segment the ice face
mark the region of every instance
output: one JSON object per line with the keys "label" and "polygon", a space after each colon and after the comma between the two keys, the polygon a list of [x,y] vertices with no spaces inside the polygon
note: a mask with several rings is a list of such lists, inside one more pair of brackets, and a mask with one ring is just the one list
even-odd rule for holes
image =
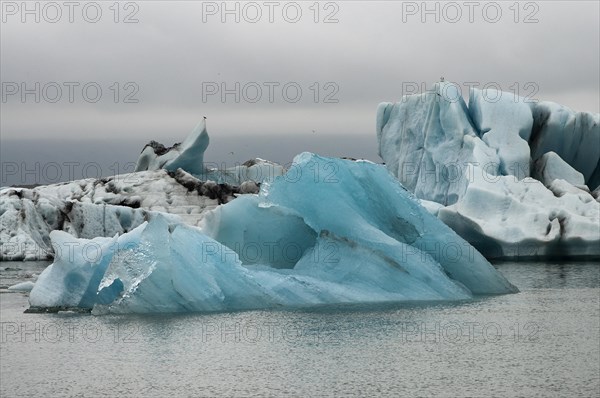
{"label": "ice face", "polygon": [[[567,108],[548,102],[529,104],[522,98],[492,90],[471,90],[468,110],[461,98],[452,94],[451,83],[437,83],[431,93],[406,97],[396,104],[381,104],[378,109],[376,126],[381,155],[389,170],[420,199],[429,210],[490,258],[600,257],[600,208],[589,191],[600,183],[600,131],[598,114],[576,113]],[[440,169],[459,170],[454,175],[435,172]]]}
{"label": "ice face", "polygon": [[137,161],[135,171],[157,170],[164,169],[175,173],[179,169],[203,181],[213,181],[224,184],[239,186],[248,180],[257,183],[271,181],[276,177],[284,174],[284,167],[272,162],[258,158],[247,161],[243,164],[225,168],[216,168],[204,164],[204,154],[209,144],[209,137],[206,127],[206,119],[203,119],[192,131],[181,144],[176,144],[169,148],[159,143],[152,141],[144,147]]}
{"label": "ice face", "polygon": [[301,215],[286,207],[278,206],[264,206],[264,200],[255,195],[248,195],[237,199],[226,206],[222,206],[207,214],[203,220],[202,227],[204,233],[235,251],[244,265],[261,264],[276,268],[293,268],[305,251],[315,245],[317,236],[316,232],[306,224]]}
{"label": "ice face", "polygon": [[[98,285],[112,257],[113,251],[108,249],[118,240],[109,238],[95,238],[93,242],[82,240],[77,240],[67,233],[62,231],[52,231],[51,238],[56,249],[55,261],[41,273],[30,294],[30,303],[35,307],[81,307],[85,308],[93,306]],[[89,251],[94,249],[96,252],[93,256]]]}
{"label": "ice face", "polygon": [[180,168],[188,172],[188,173],[201,175],[204,171],[203,155],[209,144],[209,137],[206,128],[205,118],[192,131],[181,144],[177,144],[170,148],[166,148],[160,144],[152,142],[144,148],[137,161],[135,171],[140,171],[164,169],[174,171]]}
{"label": "ice face", "polygon": [[377,113],[377,135],[379,139],[379,152],[390,172],[407,188],[419,198],[447,205],[455,203],[464,193],[468,184],[468,177],[465,173],[467,163],[475,163],[486,166],[487,173],[499,174],[500,161],[495,150],[486,145],[478,135],[470,119],[467,107],[454,84],[447,82],[436,83],[432,91],[418,95],[404,96],[400,102],[394,104],[386,103],[380,104]]}
{"label": "ice face", "polygon": [[568,108],[552,102],[541,102],[533,105],[534,126],[530,142],[532,159],[535,161],[548,152],[553,151],[576,170],[583,174],[586,184],[593,189],[600,184],[600,114],[595,114],[584,112],[575,112]]}
{"label": "ice face", "polygon": [[581,186],[585,185],[585,180],[583,175],[572,167],[557,154],[551,151],[544,154],[534,163],[534,171],[533,176],[545,185],[548,186],[556,179],[562,179],[575,186]]}
{"label": "ice face", "polygon": [[[99,238],[89,241],[69,238],[64,232],[50,235],[58,245],[80,248],[69,262],[63,255],[42,273],[30,296],[32,307],[52,307],[71,306],[93,308],[96,313],[113,312],[131,313],[233,310],[353,302],[419,300],[457,300],[469,298],[474,294],[495,294],[515,292],[515,288],[476,251],[430,213],[381,166],[366,162],[324,158],[307,153],[298,156],[287,174],[261,187],[260,195],[246,195],[216,209],[204,220],[201,229],[170,222],[160,216],[117,238]],[[93,264],[84,256],[83,247],[92,243],[102,248],[101,255]]]}
{"label": "ice face", "polygon": [[480,136],[486,144],[497,152],[499,158],[501,175],[511,175],[521,178],[530,176],[530,151],[528,143],[533,123],[533,119],[530,104],[523,98],[493,89],[480,90],[472,87],[469,98],[469,113]]}

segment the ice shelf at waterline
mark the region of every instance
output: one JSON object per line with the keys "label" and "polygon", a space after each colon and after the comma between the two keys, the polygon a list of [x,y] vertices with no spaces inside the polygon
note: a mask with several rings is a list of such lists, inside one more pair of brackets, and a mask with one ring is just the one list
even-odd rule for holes
{"label": "ice shelf at waterline", "polygon": [[259,195],[245,195],[213,210],[204,218],[200,228],[172,222],[159,216],[129,232],[113,238],[77,239],[60,230],[49,234],[56,248],[74,248],[71,252],[57,250],[56,261],[41,274],[30,295],[30,305],[35,308],[85,308],[97,313],[138,313],[236,310],[281,307],[300,307],[320,304],[423,300],[465,300],[476,294],[504,294],[518,291],[482,255],[419,204],[418,200],[395,180],[384,167],[370,162],[323,158],[308,152],[295,157],[295,163],[286,174],[262,186]]}

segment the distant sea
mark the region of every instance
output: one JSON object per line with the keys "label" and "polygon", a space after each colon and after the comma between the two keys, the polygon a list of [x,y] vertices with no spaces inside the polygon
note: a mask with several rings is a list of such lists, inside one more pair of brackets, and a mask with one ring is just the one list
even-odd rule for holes
{"label": "distant sea", "polygon": [[[183,140],[185,136],[176,138],[150,137],[145,140],[133,140],[127,137],[120,141],[92,139],[70,140],[3,140],[0,149],[0,186],[48,184],[86,178],[96,178],[129,173],[134,170],[136,160],[146,143],[153,138],[168,147]],[[306,151],[314,152],[324,156],[362,158],[380,163],[375,134],[353,135],[326,135],[315,132],[304,134],[288,134],[280,136],[229,136],[221,137],[216,134],[211,134],[209,146],[203,159],[208,167],[217,168],[226,168],[241,164],[247,160],[259,157],[285,165],[290,163],[297,154]]]}

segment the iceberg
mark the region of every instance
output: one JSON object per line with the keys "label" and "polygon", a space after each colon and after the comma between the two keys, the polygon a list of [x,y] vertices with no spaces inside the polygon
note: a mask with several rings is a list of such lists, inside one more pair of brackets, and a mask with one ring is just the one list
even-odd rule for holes
{"label": "iceberg", "polygon": [[390,172],[422,201],[422,205],[471,243],[488,258],[560,258],[571,257],[600,258],[600,206],[596,187],[600,182],[600,115],[583,112],[576,113],[565,107],[550,102],[528,103],[522,98],[495,90],[471,90],[468,108],[450,81],[435,84],[432,92],[404,97],[397,104],[383,103],[378,106],[376,126],[381,156]]}
{"label": "iceberg", "polygon": [[456,86],[449,82],[438,82],[431,91],[418,95],[404,96],[399,103],[381,103],[377,110],[377,135],[379,142],[379,154],[385,162],[388,169],[402,184],[420,198],[446,205],[455,203],[465,194],[469,177],[465,174],[466,166],[470,163],[480,164],[489,174],[496,175],[500,173],[500,161],[495,149],[491,148],[482,141],[470,118],[467,107]]}
{"label": "iceberg", "polygon": [[550,258],[597,257],[599,252],[600,234],[600,203],[596,202],[590,193],[575,187],[563,180],[555,180],[547,189],[541,182],[529,177],[518,180],[511,176],[486,176],[482,170],[473,170],[475,180],[468,186],[465,196],[457,203],[439,209],[436,216],[489,258]]}
{"label": "iceberg", "polygon": [[71,250],[56,250],[55,262],[40,275],[30,295],[30,305],[37,309],[89,308],[95,313],[138,313],[239,310],[264,308],[299,307],[324,304],[418,300],[464,300],[479,294],[500,294],[516,292],[516,288],[491,266],[481,254],[420,205],[418,200],[391,176],[384,167],[370,162],[323,158],[308,152],[297,156],[287,173],[262,186],[258,195],[244,195],[207,213],[198,228],[159,216],[122,235],[111,238],[77,239],[60,230],[49,235],[55,246]]}
{"label": "iceberg", "polygon": [[25,282],[18,283],[10,286],[6,289],[9,291],[22,292],[29,292],[33,289],[34,283],[35,282],[27,281]]}
{"label": "iceberg", "polygon": [[275,177],[283,175],[286,171],[284,167],[276,163],[259,158],[255,158],[229,168],[211,168],[207,167],[205,171],[202,175],[194,175],[203,180],[208,180],[240,187],[246,183],[246,186],[254,184],[254,185],[272,181]]}
{"label": "iceberg", "polygon": [[213,181],[218,183],[239,186],[248,181],[260,184],[266,181],[271,181],[276,177],[284,174],[285,170],[283,166],[260,158],[252,159],[229,168],[212,168],[204,163],[204,154],[208,147],[210,141],[206,126],[206,118],[204,118],[181,143],[177,143],[168,148],[154,140],[145,145],[136,163],[135,172],[164,169],[170,172],[181,170],[203,181]]}
{"label": "iceberg", "polygon": [[473,87],[470,91],[468,111],[479,135],[486,144],[497,152],[500,162],[499,169],[501,175],[516,175],[519,179],[530,176],[530,151],[528,141],[531,135],[533,120],[530,104],[523,98],[493,89],[480,90]]}
{"label": "iceberg", "polygon": [[79,238],[105,237],[126,232],[138,226],[157,212],[172,214],[190,225],[198,225],[204,213],[243,194],[257,194],[261,184],[285,173],[284,166],[259,158],[249,160],[240,165],[222,169],[206,167],[203,163],[203,154],[209,144],[205,121],[201,121],[183,143],[169,149],[153,141],[145,147],[137,162],[136,171],[128,174],[98,179],[87,179],[30,188],[17,187],[0,190],[0,260],[41,260],[52,259],[54,254],[49,235],[53,230],[64,230]]}
{"label": "iceberg", "polygon": [[[162,170],[140,172],[99,179],[87,179],[30,188],[7,188],[0,191],[0,260],[44,260],[53,258],[53,249],[49,236],[51,231],[62,230],[80,238],[109,237],[132,230],[158,213],[166,213],[193,226],[199,223],[203,213],[233,199],[241,192],[239,187],[202,181],[179,169],[175,173]],[[246,184],[244,192],[258,192],[258,187]]]}
{"label": "iceberg", "polygon": [[600,184],[600,113],[575,112],[568,108],[552,102],[543,101],[534,105],[532,110],[534,119],[534,124],[530,142],[532,158],[535,162],[546,153],[552,151],[584,176],[586,185],[593,189]]}
{"label": "iceberg", "polygon": [[[381,103],[377,109],[376,126],[380,154],[388,171],[409,191],[413,193],[427,211],[451,227],[488,258],[600,257],[600,138],[599,115],[571,110],[551,102],[527,103],[525,99],[501,91],[471,89],[467,106],[455,84],[439,81],[428,93],[403,97],[399,103]],[[153,141],[145,147],[137,163],[138,171],[127,175],[26,188],[15,187],[0,190],[0,260],[33,260],[54,258],[51,231],[64,231],[77,238],[111,237],[128,233],[162,213],[172,225],[181,222],[202,229],[204,234],[232,250],[244,266],[263,266],[283,270],[298,267],[304,252],[331,235],[333,228],[306,221],[321,209],[296,208],[287,197],[274,211],[265,202],[272,185],[301,198],[319,195],[313,186],[304,186],[303,190],[284,188],[278,180],[289,179],[302,169],[299,162],[292,171],[270,161],[257,158],[229,168],[212,168],[203,161],[209,140],[205,121],[201,121],[182,143],[169,148]],[[268,256],[252,253],[245,244],[264,241],[296,246],[296,254],[275,251]],[[312,177],[333,180],[340,165],[332,161],[329,168]],[[331,207],[327,197],[319,199],[323,208]],[[351,184],[352,178],[339,180],[339,185]],[[368,207],[367,197],[356,206]],[[360,194],[362,187],[353,187],[355,194]],[[234,219],[246,226],[238,229]],[[341,214],[334,208],[330,208],[331,214]],[[330,220],[334,226],[341,220]]]}
{"label": "iceberg", "polygon": [[204,170],[203,156],[209,144],[209,137],[206,128],[206,118],[204,118],[192,131],[182,143],[177,143],[168,148],[156,141],[152,141],[144,147],[136,163],[135,172],[142,171],[163,169],[174,171],[180,168],[192,174],[202,174]]}

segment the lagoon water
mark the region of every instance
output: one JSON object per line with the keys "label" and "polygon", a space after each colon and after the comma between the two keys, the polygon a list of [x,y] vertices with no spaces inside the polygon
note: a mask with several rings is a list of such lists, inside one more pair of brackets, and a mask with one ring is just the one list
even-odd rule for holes
{"label": "lagoon water", "polygon": [[522,291],[518,294],[486,297],[455,303],[397,303],[333,306],[308,309],[255,311],[230,313],[141,316],[96,316],[72,313],[46,314],[23,314],[28,305],[26,294],[7,292],[6,287],[31,278],[43,270],[47,263],[2,262],[0,266],[0,396],[91,397],[101,396],[144,397],[193,396],[388,396],[408,397],[427,396],[460,397],[467,396],[600,397],[600,263],[500,263],[495,266]]}

